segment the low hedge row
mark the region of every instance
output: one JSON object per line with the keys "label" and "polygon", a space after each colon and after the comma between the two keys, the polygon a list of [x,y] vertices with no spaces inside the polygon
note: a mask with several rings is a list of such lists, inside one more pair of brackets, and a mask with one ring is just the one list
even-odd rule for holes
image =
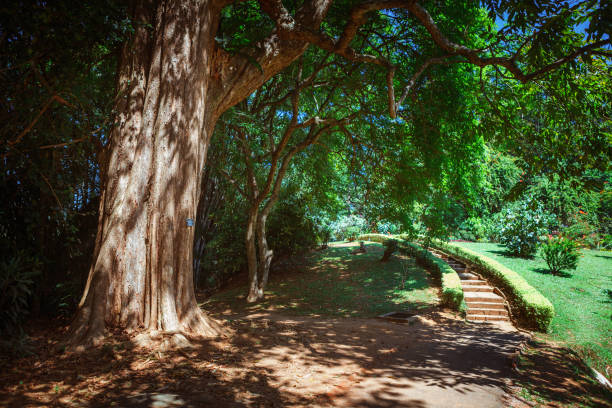
{"label": "low hedge row", "polygon": [[390,239],[394,239],[398,242],[398,246],[401,251],[415,258],[417,263],[428,268],[438,275],[441,281],[442,295],[442,304],[456,310],[461,310],[463,302],[463,292],[459,276],[446,262],[434,256],[428,251],[418,245],[405,240],[397,236],[392,236],[380,234],[363,234],[358,237],[359,240],[383,243]]}
{"label": "low hedge row", "polygon": [[430,245],[449,254],[457,257],[477,266],[480,272],[494,284],[502,289],[513,306],[513,310],[517,316],[521,325],[544,332],[548,330],[555,313],[554,308],[549,300],[517,273],[494,260],[478,253],[451,243],[447,243],[439,240],[433,240]]}

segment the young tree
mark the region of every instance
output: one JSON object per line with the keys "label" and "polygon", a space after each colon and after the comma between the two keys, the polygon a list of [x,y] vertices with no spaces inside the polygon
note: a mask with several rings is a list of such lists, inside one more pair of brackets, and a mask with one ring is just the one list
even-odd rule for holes
{"label": "young tree", "polygon": [[[269,248],[266,231],[266,222],[279,197],[285,176],[292,165],[292,159],[298,154],[319,141],[321,137],[349,124],[361,112],[355,108],[361,105],[351,97],[354,90],[341,86],[345,77],[341,73],[350,78],[351,71],[345,72],[337,63],[329,62],[329,55],[325,55],[316,64],[309,64],[312,68],[304,68],[305,56],[293,67],[280,74],[269,84],[261,88],[247,101],[236,106],[240,113],[236,118],[228,118],[227,135],[238,144],[239,158],[230,162],[229,171],[221,170],[237,189],[241,196],[249,203],[245,239],[247,263],[249,274],[249,290],[246,301],[253,302],[262,299],[268,278],[274,252]],[[237,162],[244,166],[236,166]]]}
{"label": "young tree", "polygon": [[[359,2],[349,10],[345,4],[328,0],[311,0],[287,6],[279,0],[260,0],[253,15],[259,26],[269,29],[260,41],[243,47],[232,55],[214,42],[221,20],[231,2],[226,0],[134,0],[130,5],[130,13],[135,29],[132,39],[124,45],[120,58],[115,109],[117,120],[109,136],[109,142],[100,158],[102,190],[95,250],[86,286],[73,325],[72,340],[79,343],[99,340],[108,325],[140,330],[207,335],[216,335],[220,328],[197,307],[193,286],[193,220],[196,214],[203,170],[210,139],[217,120],[222,113],[244,99],[274,75],[294,61],[312,44],[355,63],[374,64],[386,72],[390,116],[395,117],[399,104],[394,95],[394,75],[398,68],[393,61],[392,38],[382,47],[365,47],[362,52],[353,48],[355,38],[381,35],[397,21],[422,28],[428,33],[439,53],[430,56],[415,73],[416,77],[431,65],[455,60],[479,66],[494,65],[523,82],[534,79],[585,53],[595,52],[611,41],[599,39],[606,30],[599,19],[599,3],[572,8],[547,1],[533,14],[523,13],[523,2],[488,2],[491,12],[508,16],[508,23],[517,30],[506,30],[482,46],[471,48],[468,41],[455,31],[445,34],[435,22],[434,17],[458,12],[455,3],[431,5],[432,13],[413,0],[378,0]],[[581,40],[559,41],[568,37],[564,33],[577,22],[566,16],[593,11],[590,31],[595,39],[586,45]],[[551,46],[548,55],[529,55],[524,49],[542,49],[542,41]],[[477,11],[477,7],[465,6],[467,14]],[[394,9],[392,16],[380,13],[383,9]],[[329,25],[321,31],[321,23],[326,17]],[[401,30],[391,30],[395,38],[401,37]],[[551,18],[558,24],[552,26],[544,24]],[[409,80],[404,89],[409,90],[414,82]],[[378,24],[368,24],[369,18],[375,18]]]}

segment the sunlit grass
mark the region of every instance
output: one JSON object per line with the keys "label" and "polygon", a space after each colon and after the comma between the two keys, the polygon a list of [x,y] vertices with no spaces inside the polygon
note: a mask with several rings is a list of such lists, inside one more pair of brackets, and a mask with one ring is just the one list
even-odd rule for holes
{"label": "sunlit grass", "polygon": [[580,259],[577,270],[568,272],[565,276],[555,276],[548,273],[545,261],[537,256],[532,259],[525,259],[509,256],[503,246],[490,243],[463,243],[456,243],[461,246],[481,253],[498,261],[518,273],[552,302],[555,308],[555,314],[549,334],[542,336],[546,339],[565,343],[578,351],[587,361],[603,371],[606,365],[612,365],[612,298],[608,291],[612,289],[612,252],[583,250],[583,255]]}
{"label": "sunlit grass", "polygon": [[206,303],[226,306],[233,310],[245,308],[249,310],[280,310],[302,315],[314,315],[370,317],[397,310],[416,310],[432,306],[438,303],[437,291],[432,285],[426,272],[411,259],[404,257],[394,256],[386,263],[379,262],[384,248],[378,243],[366,243],[367,253],[352,256],[351,251],[359,245],[355,243],[348,246],[330,246],[327,250],[313,252],[307,255],[295,272],[286,274],[281,271],[273,272],[264,301],[256,305],[246,307],[244,299],[246,287],[235,288],[215,295]]}

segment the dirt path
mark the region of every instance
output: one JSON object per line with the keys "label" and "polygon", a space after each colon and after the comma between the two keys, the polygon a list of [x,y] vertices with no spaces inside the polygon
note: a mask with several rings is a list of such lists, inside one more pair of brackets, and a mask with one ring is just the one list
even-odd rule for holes
{"label": "dirt path", "polygon": [[277,314],[262,314],[243,317],[256,326],[267,327],[247,342],[246,353],[256,368],[270,373],[270,384],[282,395],[292,395],[291,401],[308,401],[309,406],[396,407],[506,407],[506,379],[512,376],[510,357],[525,337],[508,326],[469,325],[438,312],[431,312],[412,324],[397,324],[375,319],[340,319],[291,317]]}
{"label": "dirt path", "polygon": [[[518,395],[524,395],[546,407],[577,406],[607,407],[608,394],[602,394],[587,375],[576,376],[579,362],[568,358],[568,350],[546,346],[532,347],[515,359],[510,358],[527,338],[507,323],[471,324],[432,307],[430,302],[416,302],[423,308],[414,322],[401,324],[370,318],[319,316],[318,310],[330,311],[319,305],[327,295],[333,307],[373,314],[371,308],[362,308],[347,296],[337,305],[341,288],[372,284],[381,298],[395,287],[384,282],[377,286],[357,272],[374,268],[377,280],[386,277],[378,266],[381,248],[375,247],[368,256],[347,257],[340,251],[326,253],[321,265],[302,269],[282,277],[269,301],[254,308],[245,306],[240,288],[230,293],[229,300],[206,303],[206,309],[227,326],[228,337],[210,340],[193,340],[194,348],[171,351],[139,349],[131,337],[124,333],[116,333],[102,346],[81,354],[56,352],[67,331],[66,322],[31,322],[27,327],[33,343],[28,347],[34,354],[21,358],[0,355],[0,407],[179,407],[408,407],[412,408],[491,407],[527,407]],[[427,283],[420,270],[414,269],[409,276],[414,290]],[[385,297],[384,308],[402,309],[407,305],[394,303]],[[320,285],[308,296],[308,278]],[[335,267],[340,273],[324,273]],[[287,293],[280,290],[289,287],[295,292]],[[300,317],[290,309],[294,303]],[[512,363],[520,368],[514,373]]]}
{"label": "dirt path", "polygon": [[178,406],[321,407],[334,406],[367,407],[504,407],[506,380],[512,374],[509,357],[524,337],[515,331],[466,324],[442,313],[432,311],[411,325],[392,323],[375,319],[342,319],[303,317],[266,313],[246,316],[226,315],[234,334],[227,339],[197,343],[193,350],[176,352],[139,351],[127,337],[115,336],[115,342],[82,355],[66,353],[56,354],[47,350],[60,338],[57,334],[41,333],[36,338],[39,355],[19,360],[0,370],[0,406],[108,406],[173,407]]}

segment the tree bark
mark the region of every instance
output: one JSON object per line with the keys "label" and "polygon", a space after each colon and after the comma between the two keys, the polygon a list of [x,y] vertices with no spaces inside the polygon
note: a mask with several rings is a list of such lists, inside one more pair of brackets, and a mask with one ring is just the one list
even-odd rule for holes
{"label": "tree bark", "polygon": [[259,290],[260,298],[263,298],[264,291],[267,285],[271,263],[273,258],[273,252],[268,246],[266,234],[266,223],[269,211],[264,208],[258,218],[257,227],[257,232],[259,255],[259,263],[258,268],[260,272],[261,278],[259,285]]}
{"label": "tree bark", "polygon": [[[210,79],[209,70],[214,43],[212,36],[216,23],[214,9],[200,2],[144,1],[134,5],[133,14],[138,24],[132,40],[123,47],[118,82],[119,96],[116,106],[119,119],[110,136],[107,161],[102,168],[103,186],[96,250],[85,289],[73,327],[73,342],[95,342],[103,336],[106,325],[130,329],[217,335],[220,327],[205,315],[196,304],[192,277],[194,227],[201,177],[208,143],[217,117],[207,97]],[[151,33],[147,28],[147,23],[154,28]]]}
{"label": "tree bark", "polygon": [[258,212],[258,203],[256,207],[250,209],[247,224],[247,228],[245,234],[245,240],[247,263],[249,278],[249,289],[246,300],[250,303],[259,300],[263,295],[263,291],[260,290],[259,277],[259,265],[257,252],[256,235]]}
{"label": "tree bark", "polygon": [[[221,0],[134,0],[130,10],[135,28],[131,41],[125,44],[121,54],[118,73],[118,96],[115,103],[116,123],[109,135],[109,142],[101,156],[101,196],[99,222],[93,258],[82,299],[72,324],[70,342],[76,345],[94,344],[104,337],[106,328],[112,326],[130,330],[193,334],[213,336],[220,332],[220,326],[204,314],[197,305],[193,286],[193,253],[194,227],[201,186],[200,182],[210,139],[219,116],[301,55],[309,45],[307,41],[280,36],[277,28],[252,51],[252,59],[239,55],[232,56],[214,46],[221,8],[228,2]],[[326,0],[308,2],[297,12],[305,25],[317,30],[331,2]]]}
{"label": "tree bark", "polygon": [[273,256],[273,251],[269,249],[266,236],[266,223],[268,212],[265,208],[259,212],[259,204],[252,207],[249,213],[245,238],[248,271],[249,275],[249,288],[246,300],[250,303],[260,300],[264,297],[264,291],[267,284],[271,264]]}

